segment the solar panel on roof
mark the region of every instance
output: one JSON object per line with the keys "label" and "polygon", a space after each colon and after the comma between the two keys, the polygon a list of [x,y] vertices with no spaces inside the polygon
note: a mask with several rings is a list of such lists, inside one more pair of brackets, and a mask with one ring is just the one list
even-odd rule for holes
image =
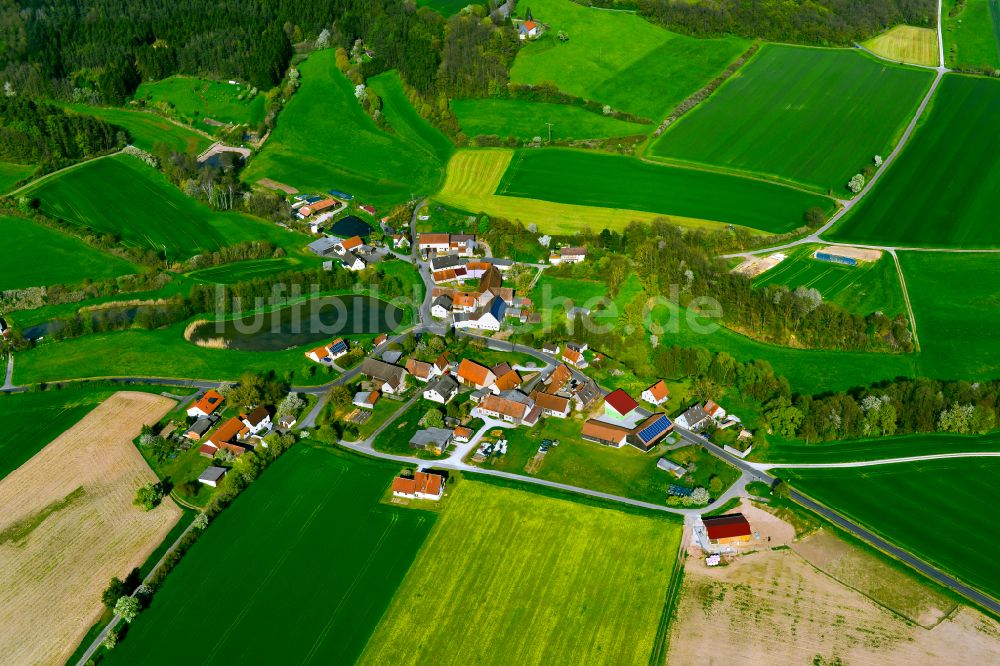
{"label": "solar panel on roof", "polygon": [[642,441],[647,442],[653,440],[668,429],[670,425],[669,419],[665,417],[661,417],[641,430],[638,434],[639,437]]}

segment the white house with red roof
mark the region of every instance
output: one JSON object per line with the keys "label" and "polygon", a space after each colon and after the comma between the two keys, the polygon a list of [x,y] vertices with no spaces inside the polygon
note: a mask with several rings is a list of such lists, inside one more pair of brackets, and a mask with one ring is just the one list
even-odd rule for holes
{"label": "white house with red roof", "polygon": [[392,485],[392,492],[393,496],[411,499],[420,499],[438,501],[442,498],[445,486],[445,478],[438,474],[416,471],[412,477],[399,476],[394,479]]}
{"label": "white house with red roof", "polygon": [[212,414],[223,403],[224,399],[222,395],[213,389],[210,389],[198,400],[187,409],[187,415],[190,417],[206,417]]}
{"label": "white house with red roof", "polygon": [[625,421],[633,411],[639,406],[637,402],[622,389],[617,389],[605,396],[605,418],[617,421]]}
{"label": "white house with red roof", "polygon": [[669,390],[664,380],[661,379],[657,382],[643,391],[641,397],[644,401],[658,406],[667,401],[670,395]]}

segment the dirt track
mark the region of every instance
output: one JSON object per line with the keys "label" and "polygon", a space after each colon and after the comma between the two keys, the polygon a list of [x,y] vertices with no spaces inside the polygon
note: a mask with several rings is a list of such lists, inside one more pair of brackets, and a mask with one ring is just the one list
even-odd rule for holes
{"label": "dirt track", "polygon": [[2,481],[0,489],[0,589],[0,662],[22,664],[63,664],[101,612],[100,594],[112,576],[123,577],[147,558],[181,516],[179,508],[168,498],[154,511],[145,512],[131,504],[138,486],[157,478],[131,443],[144,423],[154,423],[174,406],[174,401],[154,394],[121,392],[111,397]]}

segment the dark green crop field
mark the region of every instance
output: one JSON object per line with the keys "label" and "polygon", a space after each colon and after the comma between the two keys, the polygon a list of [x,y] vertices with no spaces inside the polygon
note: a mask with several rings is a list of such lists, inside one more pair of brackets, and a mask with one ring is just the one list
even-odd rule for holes
{"label": "dark green crop field", "polygon": [[107,664],[247,663],[354,664],[434,523],[435,514],[381,505],[379,500],[399,467],[298,444],[288,451],[215,521],[167,578],[148,609],[132,624],[126,638],[105,658]]}
{"label": "dark green crop field", "polygon": [[994,509],[1000,501],[1000,484],[995,483],[1000,470],[1000,460],[984,458],[929,461],[859,468],[807,470],[784,470],[781,474],[794,486],[821,502],[861,523],[909,552],[953,574],[967,583],[995,597],[1000,597],[1000,560],[995,555],[996,536],[1000,533],[1000,515]]}
{"label": "dark green crop field", "polygon": [[[413,141],[406,128],[400,128],[394,134],[384,131],[368,116],[355,96],[354,85],[336,68],[333,49],[313,52],[300,66],[302,85],[280,114],[277,126],[259,154],[250,161],[243,176],[248,183],[268,178],[302,190],[323,193],[333,188],[352,194],[362,202],[381,207],[405,201],[413,194],[428,194],[438,189],[444,173],[444,163],[429,154],[422,145]],[[397,98],[389,95],[387,119],[392,123],[413,111],[398,113]]]}
{"label": "dark green crop field", "polygon": [[646,134],[655,129],[655,125],[629,122],[592,112],[578,106],[513,99],[466,99],[452,101],[452,107],[459,120],[463,133],[470,137],[481,135],[497,135],[502,138],[515,137],[524,140],[530,140],[537,136],[548,140],[550,122],[552,141],[576,139],[619,137]]}
{"label": "dark green crop field", "polygon": [[799,440],[781,440],[771,437],[764,455],[759,459],[774,463],[811,464],[861,461],[964,452],[1000,451],[1000,431],[985,436],[963,435],[948,433],[932,433],[879,438],[810,443]]}
{"label": "dark green crop field", "polygon": [[651,164],[630,157],[567,149],[523,150],[516,153],[495,194],[530,198],[564,203],[646,211],[676,216],[735,224],[774,233],[784,233],[802,226],[804,212],[811,207],[819,207],[829,214],[833,206],[831,199],[775,184],[712,172]]}
{"label": "dark green crop field", "polygon": [[81,283],[86,279],[95,280],[140,272],[137,268],[123,259],[93,248],[77,238],[21,218],[0,216],[0,263],[3,267],[0,277],[0,290],[60,284],[71,285]]}
{"label": "dark green crop field", "polygon": [[863,203],[832,230],[832,237],[841,241],[909,247],[1000,247],[1000,226],[997,222],[1000,205],[1000,154],[996,140],[1000,133],[1000,82],[987,79],[948,75],[942,82],[933,100],[933,106],[896,161]]}
{"label": "dark green crop field", "polygon": [[765,45],[756,57],[701,105],[678,121],[652,145],[651,155],[674,161],[695,163],[757,173],[843,193],[849,179],[877,155],[887,156],[934,78],[929,71],[890,65],[852,51],[773,45]]}

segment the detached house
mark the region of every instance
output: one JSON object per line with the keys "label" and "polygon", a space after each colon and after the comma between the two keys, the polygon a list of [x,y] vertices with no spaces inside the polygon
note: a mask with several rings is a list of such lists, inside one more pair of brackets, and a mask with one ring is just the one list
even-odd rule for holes
{"label": "detached house", "polygon": [[458,391],[459,386],[457,381],[449,375],[442,375],[429,385],[423,394],[425,399],[442,404],[446,404],[454,398]]}
{"label": "detached house", "polygon": [[266,432],[270,430],[272,425],[271,415],[267,409],[263,406],[259,406],[247,414],[241,414],[241,420],[250,435],[258,435],[262,432]]}
{"label": "detached house", "polygon": [[582,352],[567,345],[562,354],[562,360],[573,365],[581,370],[589,366],[584,357]]}
{"label": "detached house", "polygon": [[429,381],[438,374],[436,366],[430,363],[418,360],[414,358],[411,358],[406,361],[405,367],[408,373],[415,377],[419,381],[425,383]]}
{"label": "detached house", "polygon": [[496,380],[495,374],[488,368],[468,359],[463,359],[458,368],[457,375],[460,382],[477,390],[486,388],[493,385]]}
{"label": "detached house", "polygon": [[197,401],[190,406],[187,411],[187,415],[192,418],[199,417],[209,417],[223,403],[224,399],[222,395],[213,389],[210,389]]}
{"label": "detached house", "polygon": [[661,379],[653,385],[644,390],[641,397],[646,402],[659,406],[669,399],[669,391],[665,382]]}
{"label": "detached house", "polygon": [[382,393],[397,394],[405,390],[407,372],[405,368],[375,359],[367,358],[361,364],[360,372],[374,382]]}
{"label": "detached house", "polygon": [[380,392],[376,389],[371,391],[362,391],[355,394],[352,401],[353,405],[364,409],[373,410],[380,396]]}
{"label": "detached house", "polygon": [[318,363],[329,364],[338,358],[348,353],[349,349],[348,343],[344,340],[339,338],[327,345],[316,348],[305,353],[306,358]]}
{"label": "detached house", "polygon": [[542,392],[536,390],[531,393],[530,398],[538,406],[542,409],[543,414],[560,418],[566,418],[570,412],[570,400],[567,398]]}
{"label": "detached house", "polygon": [[399,476],[394,479],[392,485],[392,494],[397,497],[438,501],[443,495],[445,480],[441,475],[416,471],[412,477]]}

